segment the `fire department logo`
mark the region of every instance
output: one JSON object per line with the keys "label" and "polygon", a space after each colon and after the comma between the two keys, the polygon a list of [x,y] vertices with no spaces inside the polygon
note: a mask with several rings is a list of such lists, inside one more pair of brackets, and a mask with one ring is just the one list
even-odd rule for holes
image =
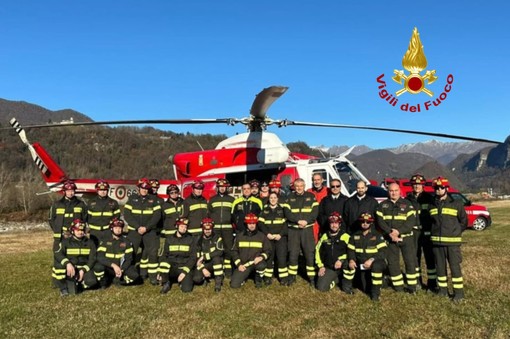
{"label": "fire department logo", "polygon": [[412,94],[416,94],[423,92],[432,97],[434,93],[425,87],[425,82],[431,84],[439,78],[435,74],[436,70],[429,70],[423,75],[419,74],[427,67],[427,60],[424,53],[423,48],[417,28],[415,27],[413,31],[409,46],[402,60],[402,66],[411,73],[407,76],[403,70],[394,70],[395,75],[391,78],[396,82],[400,84],[403,82],[404,87],[396,92],[396,95],[399,96],[407,91]]}
{"label": "fire department logo", "polygon": [[[394,70],[392,80],[403,87],[394,91],[387,84],[384,78],[386,74],[379,75],[376,79],[378,85],[379,97],[393,107],[399,107],[401,111],[415,113],[430,110],[444,102],[451,91],[454,78],[452,74],[446,75],[446,82],[442,91],[437,97],[433,98],[434,92],[425,87],[439,79],[436,75],[436,70],[426,70],[427,65],[427,61],[417,28],[415,27],[412,34],[407,51],[405,53],[402,60],[402,65],[405,70]],[[406,92],[412,94],[418,94],[422,92],[432,98],[423,102],[416,102],[420,99],[410,99],[410,102],[399,103],[399,97]]]}

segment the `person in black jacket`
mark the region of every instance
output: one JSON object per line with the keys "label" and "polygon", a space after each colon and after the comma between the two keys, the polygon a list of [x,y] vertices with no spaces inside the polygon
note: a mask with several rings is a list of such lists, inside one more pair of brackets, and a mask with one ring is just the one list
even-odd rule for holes
{"label": "person in black jacket", "polygon": [[375,213],[378,203],[376,199],[366,194],[368,189],[367,184],[361,180],[356,183],[356,194],[349,198],[344,204],[343,217],[347,232],[351,235],[359,229],[359,224],[358,219],[361,213],[367,212],[371,214],[371,215],[375,215]]}
{"label": "person in black jacket", "polygon": [[88,202],[88,217],[87,221],[90,232],[90,237],[94,242],[97,247],[104,238],[109,238],[111,233],[109,229],[109,226],[111,219],[120,217],[121,211],[118,202],[108,196],[110,186],[108,182],[104,180],[100,180],[95,184],[95,188],[98,194]]}
{"label": "person in black jacket", "polygon": [[450,268],[454,295],[453,300],[457,302],[462,300],[464,297],[463,278],[461,268],[462,256],[460,247],[462,242],[462,234],[467,226],[467,215],[461,201],[453,199],[448,193],[449,181],[445,178],[439,177],[433,180],[433,185],[436,193],[436,197],[429,210],[432,219],[431,232],[431,238],[437,273],[438,294],[442,296],[448,296],[447,275],[447,262]]}
{"label": "person in black jacket", "polygon": [[334,212],[328,217],[329,225],[329,231],[321,236],[315,250],[316,264],[319,269],[316,288],[321,291],[327,291],[340,284],[340,278],[342,282],[342,290],[348,294],[352,294],[352,280],[354,277],[354,270],[349,269],[347,259],[347,247],[349,240],[349,235],[341,228],[342,220],[341,216],[338,212]]}
{"label": "person in black jacket", "polygon": [[330,193],[321,200],[319,204],[318,215],[317,220],[320,226],[319,236],[328,232],[329,232],[329,222],[328,218],[333,212],[337,212],[341,215],[343,215],[345,205],[347,201],[347,197],[341,194],[341,181],[337,179],[332,179],[330,183]]}
{"label": "person in black jacket", "polygon": [[245,222],[246,226],[245,231],[237,235],[232,252],[232,258],[237,268],[234,270],[230,284],[231,288],[240,288],[255,270],[255,284],[256,288],[261,288],[264,274],[267,264],[267,260],[271,253],[271,246],[266,236],[257,230],[258,217],[252,213],[248,213],[245,218]]}
{"label": "person in black jacket", "polygon": [[224,274],[223,259],[224,249],[222,237],[214,231],[214,221],[210,218],[204,218],[202,221],[202,228],[203,234],[199,239],[197,245],[198,260],[196,266],[197,266],[193,276],[193,280],[195,284],[201,284],[210,280],[214,277],[215,285],[215,292],[220,292],[223,282]]}
{"label": "person in black jacket", "polygon": [[279,203],[279,197],[277,193],[271,192],[268,197],[268,203],[262,211],[259,220],[259,227],[262,233],[264,233],[271,244],[271,253],[267,261],[267,266],[264,275],[264,281],[267,286],[271,284],[274,271],[274,261],[278,269],[278,279],[280,280],[280,284],[286,285],[288,280],[288,263],[287,259],[288,251],[287,239],[288,235],[288,229],[283,207]]}
{"label": "person in black jacket", "polygon": [[384,250],[387,246],[383,237],[375,228],[373,214],[366,212],[361,214],[358,220],[360,226],[358,230],[352,234],[349,240],[347,256],[350,269],[360,273],[362,289],[365,293],[369,293],[372,301],[378,301],[383,281],[383,272],[386,266]]}

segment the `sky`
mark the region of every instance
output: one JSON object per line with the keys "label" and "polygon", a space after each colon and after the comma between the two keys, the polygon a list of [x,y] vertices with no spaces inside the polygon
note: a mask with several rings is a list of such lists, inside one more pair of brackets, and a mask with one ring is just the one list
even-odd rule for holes
{"label": "sky", "polygon": [[[9,0],[0,5],[0,98],[30,102],[52,110],[72,108],[96,120],[247,118],[254,96],[264,88],[274,85],[288,86],[289,90],[271,106],[268,116],[274,119],[412,129],[504,141],[510,133],[510,119],[508,111],[510,69],[507,65],[510,55],[509,2],[488,0],[483,2],[450,1],[393,2],[349,1],[265,1],[190,1],[41,1]],[[303,127],[273,128],[268,128],[286,142],[305,141],[311,146],[366,145],[372,148],[383,148],[429,140],[433,137],[383,132]],[[391,79],[395,69],[403,70],[402,61],[415,26],[419,32],[428,64],[425,70],[435,70],[438,80],[426,86],[434,95],[402,93],[394,107],[380,97],[377,78],[383,75],[387,92],[393,94],[403,87]],[[233,127],[225,125],[158,126],[177,132],[209,133],[230,135],[245,132],[245,127],[239,124]],[[401,104],[420,105],[420,112],[402,111]],[[425,102],[436,100],[444,92],[443,99],[439,105],[424,109]],[[449,91],[444,93],[449,74],[451,82]]]}

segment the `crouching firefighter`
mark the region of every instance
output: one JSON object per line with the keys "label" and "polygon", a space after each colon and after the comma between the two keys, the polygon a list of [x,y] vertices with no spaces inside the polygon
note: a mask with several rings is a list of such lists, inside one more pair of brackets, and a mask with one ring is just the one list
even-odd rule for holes
{"label": "crouching firefighter", "polygon": [[82,291],[82,289],[90,288],[97,284],[97,279],[92,269],[96,262],[96,247],[93,241],[85,237],[85,223],[79,219],[75,219],[69,228],[71,236],[62,240],[57,251],[54,256],[55,260],[55,267],[59,266],[65,270],[65,274],[56,276],[56,283],[60,290],[61,297],[70,294],[76,294]]}
{"label": "crouching firefighter", "polygon": [[342,218],[338,212],[334,212],[328,217],[329,227],[329,231],[321,236],[317,244],[315,253],[316,257],[316,263],[319,269],[317,283],[317,289],[321,291],[328,291],[338,285],[342,275],[342,290],[348,294],[352,294],[352,280],[354,276],[354,270],[348,269],[347,256],[347,245],[349,241],[349,234],[341,227],[342,223]]}
{"label": "crouching firefighter", "polygon": [[182,292],[191,292],[193,289],[193,269],[197,260],[196,238],[188,232],[188,220],[183,218],[179,218],[176,223],[177,232],[166,238],[163,254],[160,258],[159,274],[163,285],[160,293],[165,294],[169,292],[173,282],[179,283]]}
{"label": "crouching firefighter", "polygon": [[232,259],[237,268],[233,273],[230,284],[231,288],[240,288],[253,272],[255,273],[255,284],[256,288],[262,288],[263,276],[267,265],[266,260],[270,257],[271,245],[265,234],[257,230],[258,217],[254,213],[250,213],[245,216],[244,222],[246,226],[245,230],[241,233],[237,235],[232,252]]}
{"label": "crouching firefighter", "polygon": [[214,221],[210,218],[204,218],[201,223],[202,230],[203,232],[197,243],[197,249],[199,258],[197,262],[197,267],[194,273],[193,280],[195,284],[201,284],[208,281],[214,277],[215,285],[215,292],[220,292],[223,282],[224,275],[223,266],[223,242],[222,237],[214,232]]}
{"label": "crouching firefighter", "polygon": [[373,301],[378,301],[383,281],[383,272],[386,267],[384,250],[387,246],[383,236],[375,229],[373,216],[369,213],[365,212],[360,215],[359,220],[359,229],[351,235],[348,246],[348,251],[347,255],[350,269],[355,270],[360,276],[362,290],[369,295]]}
{"label": "crouching firefighter", "polygon": [[105,288],[111,283],[123,285],[128,285],[136,283],[140,281],[138,273],[134,265],[134,249],[132,244],[127,237],[123,235],[124,221],[115,218],[110,221],[110,226],[111,235],[100,243],[97,252],[97,264],[95,269],[96,273],[101,276],[100,283],[101,288]]}

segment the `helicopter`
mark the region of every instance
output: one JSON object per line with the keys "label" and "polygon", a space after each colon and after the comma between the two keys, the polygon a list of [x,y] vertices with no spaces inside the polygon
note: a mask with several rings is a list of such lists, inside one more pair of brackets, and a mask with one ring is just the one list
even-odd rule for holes
{"label": "helicopter", "polygon": [[[196,179],[204,182],[204,196],[208,198],[216,193],[216,180],[227,179],[233,188],[232,195],[240,194],[237,190],[242,184],[254,179],[267,182],[276,178],[281,182],[283,191],[290,191],[295,179],[300,178],[305,180],[306,187],[312,187],[311,179],[314,174],[320,174],[326,187],[334,179],[340,179],[342,183],[342,194],[349,197],[355,193],[356,183],[361,180],[368,184],[370,195],[381,198],[386,197],[386,191],[370,180],[347,158],[355,146],[337,156],[326,158],[291,152],[275,133],[267,132],[267,127],[273,125],[280,127],[297,126],[360,129],[414,134],[491,143],[501,143],[493,140],[439,133],[369,126],[294,121],[290,120],[273,120],[267,114],[269,107],[289,89],[284,86],[270,86],[257,94],[252,104],[249,117],[244,118],[137,120],[78,122],[66,126],[120,125],[133,124],[227,124],[231,126],[241,123],[247,127],[247,132],[230,137],[220,142],[215,149],[176,154],[172,160],[175,180],[159,180],[161,185],[158,191],[159,196],[165,198],[167,185],[174,184],[180,188],[183,198],[191,194],[191,186]],[[69,179],[74,180],[77,186],[77,194],[87,197],[96,194],[94,186],[99,179],[85,178],[74,178],[68,175],[39,143],[31,143],[26,136],[26,130],[38,128],[55,128],[64,125],[54,124],[31,125],[23,126],[13,117],[9,122],[28,149],[48,188],[48,192],[38,193],[43,194],[54,192],[61,193],[63,182]],[[109,196],[116,200],[121,204],[125,204],[129,196],[137,191],[137,180],[106,179],[110,185]]]}

